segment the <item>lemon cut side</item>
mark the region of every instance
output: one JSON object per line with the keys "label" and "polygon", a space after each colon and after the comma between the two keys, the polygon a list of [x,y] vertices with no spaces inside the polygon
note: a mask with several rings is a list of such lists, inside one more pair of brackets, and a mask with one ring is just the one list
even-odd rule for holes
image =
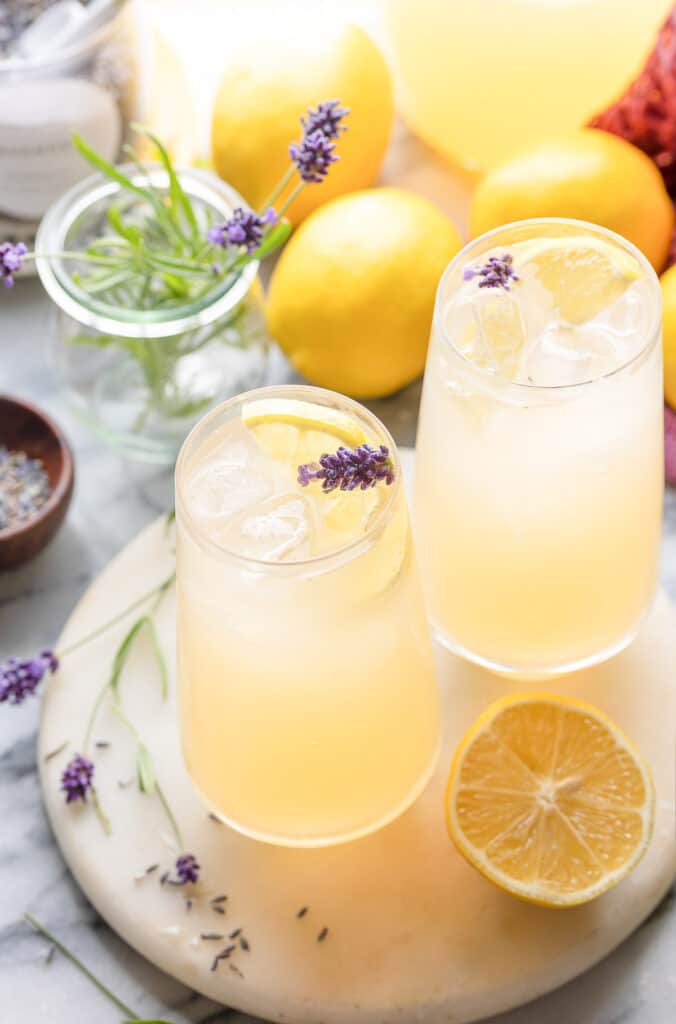
{"label": "lemon cut side", "polygon": [[649,769],[632,743],[606,715],[586,702],[538,693],[507,696],[485,710],[459,744],[451,768],[446,794],[447,830],[460,853],[489,880],[516,897],[550,907],[566,907],[590,901],[625,878],[645,853],[653,828],[655,795]]}
{"label": "lemon cut side", "polygon": [[613,244],[593,236],[565,236],[561,237],[539,238],[513,246],[515,269],[519,272],[531,266],[541,283],[553,297],[562,318],[573,325],[585,323],[616,302],[631,283],[642,276],[641,266],[634,256]]}

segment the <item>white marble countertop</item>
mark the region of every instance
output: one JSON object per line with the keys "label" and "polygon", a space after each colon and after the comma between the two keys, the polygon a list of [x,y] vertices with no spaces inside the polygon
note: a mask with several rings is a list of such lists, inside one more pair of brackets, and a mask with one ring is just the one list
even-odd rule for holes
{"label": "white marble countertop", "polygon": [[[51,835],[41,803],[35,761],[38,700],[30,700],[20,707],[0,706],[0,862],[4,878],[0,890],[0,1017],[5,1024],[50,1020],[50,1024],[88,1024],[118,1021],[118,1013],[59,955],[47,964],[45,943],[20,921],[26,909],[48,923],[123,999],[141,1014],[166,1016],[180,1024],[228,1021],[244,1024],[252,1019],[214,1006],[157,971],[117,938],[94,912],[71,879]],[[130,477],[128,466],[102,447],[71,417],[41,356],[49,328],[50,308],[36,281],[24,281],[3,296],[0,314],[0,389],[38,402],[64,426],[76,453],[77,491],[65,526],[50,548],[28,567],[0,576],[0,661],[12,653],[27,654],[54,640],[79,595],[114,554],[165,506],[168,478],[137,471]],[[501,1024],[571,1024],[671,1024],[676,1000],[676,903],[673,891],[648,921],[609,958],[574,982],[536,1002],[500,1017]],[[373,405],[402,444],[412,443],[420,388],[414,385],[401,395]],[[672,597],[676,597],[676,490],[666,495],[663,579]],[[269,379],[280,382],[292,377],[279,355],[272,360]]]}

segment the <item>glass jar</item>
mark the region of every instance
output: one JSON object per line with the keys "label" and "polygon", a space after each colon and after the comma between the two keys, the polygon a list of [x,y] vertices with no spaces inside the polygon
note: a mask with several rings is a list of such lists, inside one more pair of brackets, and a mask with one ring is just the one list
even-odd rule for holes
{"label": "glass jar", "polygon": [[[257,262],[248,263],[236,278],[221,280],[202,298],[165,308],[125,309],[123,295],[116,306],[81,288],[74,270],[79,264],[50,254],[81,249],[106,230],[107,214],[112,205],[133,216],[138,199],[113,181],[96,174],[75,186],[48,211],[37,234],[37,267],[42,283],[56,306],[55,326],[49,339],[50,359],[67,389],[75,411],[101,437],[131,458],[158,464],[171,464],[192,425],[212,406],[240,392],[260,385],[265,374],[268,345]],[[190,197],[205,238],[210,223],[227,218],[235,207],[245,205],[236,191],[211,174],[200,171],[180,171],[181,184]],[[150,184],[161,189],[167,186],[167,173],[157,166],[149,171]],[[136,183],[148,180],[128,166],[123,171]]]}
{"label": "glass jar", "polygon": [[97,24],[85,37],[46,54],[26,59],[15,56],[0,57],[0,225],[2,237],[31,243],[39,220],[54,201],[87,173],[86,166],[72,144],[72,132],[80,132],[105,158],[114,162],[120,153],[136,98],[138,84],[134,55],[134,33],[128,17],[128,6],[125,2],[102,23]]}

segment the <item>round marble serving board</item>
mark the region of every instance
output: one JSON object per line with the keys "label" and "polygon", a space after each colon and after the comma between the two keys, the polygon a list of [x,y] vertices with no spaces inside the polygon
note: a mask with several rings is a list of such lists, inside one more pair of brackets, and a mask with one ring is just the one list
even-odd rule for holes
{"label": "round marble serving board", "polygon": [[[662,594],[632,647],[605,664],[538,687],[588,699],[606,711],[626,729],[649,761],[657,787],[656,831],[646,856],[628,879],[590,905],[559,911],[530,906],[499,891],[462,860],[445,833],[442,799],[451,753],[461,734],[488,702],[521,687],[439,651],[438,664],[446,708],[446,739],[435,777],[417,803],[396,822],[365,839],[331,848],[304,850],[277,847],[250,840],[211,819],[191,788],[179,750],[174,679],[174,599],[171,591],[157,614],[157,626],[170,666],[170,698],[164,703],[147,639],[140,639],[121,679],[124,705],[152,750],[160,781],[183,828],[187,849],[199,856],[203,880],[188,907],[185,889],[159,884],[162,872],[171,868],[177,854],[159,802],[139,794],[134,782],[133,746],[108,707],[101,712],[93,739],[111,745],[95,749],[98,793],[113,826],[107,837],[90,806],[66,806],[58,789],[61,770],[81,743],[92,702],[109,673],[114,652],[131,619],[65,659],[58,675],[45,688],[39,744],[39,759],[44,798],[54,832],[73,874],[102,917],[132,946],[165,971],[212,999],[270,1020],[322,1024],[464,1023],[517,1006],[573,978],[613,949],[649,914],[670,886],[676,872],[674,751],[676,747],[676,614]],[[86,593],[68,621],[57,650],[83,636],[163,579],[173,568],[172,539],[161,520],[148,528],[119,554]],[[227,934],[242,927],[251,949],[238,948],[212,972],[213,956],[229,944]],[[49,760],[45,758],[67,740],[69,747]],[[407,476],[413,465],[413,453],[404,453]],[[208,932],[224,935],[222,940],[202,939]],[[161,867],[146,876],[143,869],[158,862]]]}

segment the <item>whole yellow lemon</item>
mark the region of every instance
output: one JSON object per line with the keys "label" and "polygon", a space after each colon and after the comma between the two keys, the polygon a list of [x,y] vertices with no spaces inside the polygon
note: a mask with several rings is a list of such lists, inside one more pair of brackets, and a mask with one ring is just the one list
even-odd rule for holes
{"label": "whole yellow lemon", "polygon": [[352,24],[318,26],[313,20],[304,30],[294,30],[281,44],[278,35],[261,33],[237,48],[237,56],[229,63],[219,87],[212,118],[212,159],[218,174],[236,188],[255,209],[260,207],[289,164],[288,144],[301,138],[300,116],[320,102],[337,98],[350,111],[344,123],[347,129],[336,142],[338,159],[323,182],[306,186],[288,212],[295,224],[322,203],[338,195],[370,185],[377,175],[388,144],[394,113],[392,83],[387,65],[376,45],[362,29]]}
{"label": "whole yellow lemon", "polygon": [[270,331],[297,370],[313,383],[361,398],[381,397],[395,392],[419,376],[424,368],[437,284],[446,265],[462,244],[457,231],[447,218],[425,198],[395,187],[360,191],[333,200],[314,212],[295,233],[282,253],[271,279],[267,309]]}
{"label": "whole yellow lemon", "polygon": [[638,246],[658,271],[663,267],[667,257],[674,221],[674,210],[657,167],[647,155],[626,141],[603,131],[592,129],[579,130],[538,144],[522,151],[519,155],[496,167],[482,178],[473,195],[470,216],[471,234],[475,236],[505,223],[536,217],[566,217],[584,220],[612,229]]}
{"label": "whole yellow lemon", "polygon": [[667,270],[661,277],[660,281],[662,290],[663,308],[663,339],[664,361],[664,377],[665,397],[671,408],[676,409],[676,264]]}

